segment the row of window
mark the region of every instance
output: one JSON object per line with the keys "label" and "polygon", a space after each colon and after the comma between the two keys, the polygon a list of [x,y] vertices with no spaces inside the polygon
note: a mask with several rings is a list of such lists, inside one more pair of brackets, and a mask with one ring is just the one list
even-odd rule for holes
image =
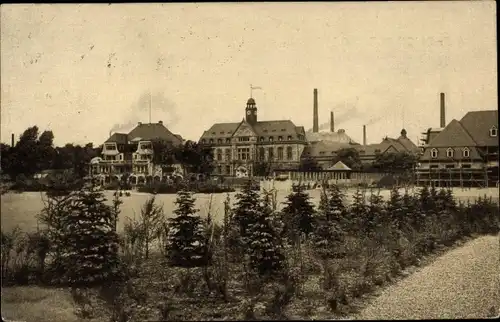
{"label": "row of window", "polygon": [[[208,142],[206,139],[202,139],[200,143],[207,143],[207,142],[212,144],[216,142],[217,142],[217,144],[227,143],[231,143],[231,138],[227,138],[223,139],[219,138],[220,139],[208,139]],[[238,141],[241,142],[246,142],[250,141],[250,137],[238,137]],[[267,138],[268,143],[269,142],[274,142],[274,138],[275,137],[271,136]],[[266,142],[266,138],[262,136],[263,137],[259,137],[259,142]],[[276,141],[284,141],[284,137],[282,136],[278,136]],[[293,136],[289,135],[288,137],[287,135],[287,140],[289,141],[293,140]],[[299,134],[298,138],[299,140],[303,140],[303,136]]]}
{"label": "row of window", "polygon": [[[233,132],[231,131],[223,132],[225,131],[220,131],[220,134],[230,134]],[[284,132],[287,130],[283,128],[279,131]],[[214,131],[210,133],[213,135],[216,135],[216,132]],[[265,129],[262,131],[266,133],[269,131],[266,129]],[[278,130],[274,129],[273,128],[272,132],[276,132]]]}
{"label": "row of window", "polygon": [[[224,152],[224,159],[222,149],[216,149],[215,153],[217,161],[231,161],[232,157],[232,150],[228,148]],[[250,148],[238,148],[236,158],[239,160],[251,160]],[[278,147],[276,156],[277,160],[285,160],[285,151],[284,147]],[[273,147],[267,147],[267,153],[268,157],[267,160],[275,160],[275,152]],[[266,154],[266,148],[260,147],[258,150],[258,156],[259,160],[264,161]],[[286,149],[286,160],[293,160],[293,148],[289,146]]]}
{"label": "row of window", "polygon": [[[446,151],[446,156],[450,158],[454,157],[454,149],[450,148],[449,147]],[[470,157],[470,151],[468,148],[464,148],[463,150],[462,148],[462,155],[467,158]],[[438,151],[436,148],[432,148],[434,149],[431,149],[431,157],[433,158],[437,158],[438,156]]]}

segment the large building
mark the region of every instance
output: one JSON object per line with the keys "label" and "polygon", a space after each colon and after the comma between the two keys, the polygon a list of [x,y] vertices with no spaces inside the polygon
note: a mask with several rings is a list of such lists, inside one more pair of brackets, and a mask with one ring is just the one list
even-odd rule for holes
{"label": "large building", "polygon": [[499,144],[498,137],[498,110],[493,110],[468,112],[460,121],[453,120],[434,136],[426,139],[428,143],[422,146],[422,154],[417,172],[417,184],[421,185],[452,186],[475,186],[484,187],[498,185]]}
{"label": "large building", "polygon": [[143,184],[151,180],[156,180],[158,181],[162,179],[162,168],[154,164],[153,159],[154,152],[153,143],[160,140],[171,144],[175,146],[181,145],[183,141],[182,137],[171,132],[164,126],[162,120],[157,123],[139,123],[133,130],[128,133],[114,133],[104,142],[101,157],[94,158],[91,162],[91,174],[100,176],[105,183],[115,180],[120,180],[125,173],[129,175],[130,184]]}
{"label": "large building", "polygon": [[270,169],[298,167],[301,155],[306,143],[304,127],[295,125],[291,120],[259,121],[257,115],[257,107],[254,99],[249,97],[245,110],[245,117],[240,122],[230,123],[217,123],[211,126],[201,137],[199,143],[210,145],[213,149],[216,165],[214,173],[227,176],[251,176],[256,175],[256,164],[268,164]]}

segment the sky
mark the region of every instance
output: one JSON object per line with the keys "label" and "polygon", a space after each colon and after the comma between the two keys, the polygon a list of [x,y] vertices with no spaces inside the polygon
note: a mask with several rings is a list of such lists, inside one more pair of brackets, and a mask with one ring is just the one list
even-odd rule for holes
{"label": "sky", "polygon": [[263,88],[253,92],[260,120],[291,119],[297,126],[312,127],[314,87],[319,90],[319,124],[329,123],[330,111],[335,111],[337,129],[343,128],[355,141],[362,142],[362,125],[367,124],[367,143],[378,143],[384,136],[397,137],[403,126],[414,143],[428,127],[439,127],[439,92],[446,92],[446,122],[462,118],[468,111],[497,109],[496,8],[494,1],[473,2],[372,2],[144,4],[42,4],[31,5],[5,4],[1,6],[1,142],[10,143],[11,132],[17,137],[29,126],[37,125],[42,130],[53,130],[56,145],[93,143],[100,144],[109,136],[110,131],[129,131],[139,122],[149,122],[150,106],[152,122],[162,121],[171,131],[191,140],[198,140],[203,132],[216,122],[239,122],[243,119],[251,84]]}

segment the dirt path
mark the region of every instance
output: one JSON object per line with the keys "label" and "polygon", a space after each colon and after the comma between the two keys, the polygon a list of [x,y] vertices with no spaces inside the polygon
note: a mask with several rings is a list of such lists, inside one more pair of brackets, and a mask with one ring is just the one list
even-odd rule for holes
{"label": "dirt path", "polygon": [[447,318],[451,319],[474,318],[484,318],[498,315],[500,310],[500,247],[499,236],[484,236],[471,241],[458,248],[454,249],[438,258],[434,262],[386,289],[360,312],[353,318],[360,319],[432,319]]}

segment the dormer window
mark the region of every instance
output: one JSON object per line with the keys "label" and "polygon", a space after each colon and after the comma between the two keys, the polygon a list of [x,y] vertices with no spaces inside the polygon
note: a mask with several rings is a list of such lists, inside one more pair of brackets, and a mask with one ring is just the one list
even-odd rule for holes
{"label": "dormer window", "polygon": [[324,151],[320,151],[320,155],[324,155],[326,153]]}
{"label": "dormer window", "polygon": [[215,140],[211,139],[210,138],[209,143],[214,143],[214,141]]}
{"label": "dormer window", "polygon": [[269,137],[269,141],[272,142],[273,142],[273,137]]}
{"label": "dormer window", "polygon": [[220,134],[224,134],[224,131],[221,131]]}
{"label": "dormer window", "polygon": [[231,141],[231,139],[230,138],[226,138],[226,143],[230,143]]}
{"label": "dormer window", "polygon": [[446,154],[448,158],[452,158],[454,154],[454,152],[452,148],[448,148],[446,151]]}
{"label": "dormer window", "polygon": [[494,126],[489,130],[490,132],[490,136],[493,137],[497,137],[498,135],[498,130],[496,126]]}
{"label": "dormer window", "polygon": [[438,156],[438,150],[434,148],[431,150],[431,157],[433,158],[437,158]]}
{"label": "dormer window", "polygon": [[222,142],[222,139],[219,139],[217,140],[218,144],[222,144],[223,140]]}
{"label": "dormer window", "polygon": [[282,141],[283,137],[282,139],[282,136],[279,136],[278,139],[278,141]]}
{"label": "dormer window", "polygon": [[262,142],[266,139],[264,137],[260,137],[260,142]]}
{"label": "dormer window", "polygon": [[203,138],[201,141],[202,144],[205,144],[206,142],[205,138],[204,140]]}
{"label": "dormer window", "polygon": [[463,157],[467,157],[466,158],[470,157],[470,150],[468,148],[464,148],[463,151]]}
{"label": "dormer window", "polygon": [[288,136],[287,140],[288,138],[288,141],[290,141],[292,140],[292,136]]}

